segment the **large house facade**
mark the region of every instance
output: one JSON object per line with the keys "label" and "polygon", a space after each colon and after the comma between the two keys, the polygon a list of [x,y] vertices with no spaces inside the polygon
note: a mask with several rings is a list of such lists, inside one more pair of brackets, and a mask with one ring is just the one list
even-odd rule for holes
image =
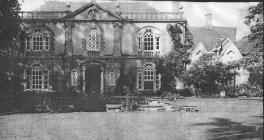
{"label": "large house facade", "polygon": [[166,54],[171,50],[172,44],[171,38],[166,26],[170,24],[177,25],[182,29],[183,33],[179,34],[183,44],[186,25],[186,21],[183,17],[183,13],[179,11],[179,2],[172,2],[175,11],[168,13],[160,12],[146,4],[142,4],[123,2],[118,3],[110,2],[98,3],[94,2],[86,3],[70,3],[50,1],[45,3],[38,11],[20,12],[23,22],[23,29],[21,49],[23,53],[18,55],[16,61],[24,65],[22,77],[26,80],[24,87],[24,91],[42,91],[71,92],[73,91],[87,94],[91,93],[104,94],[114,92],[120,79],[121,74],[126,75],[125,80],[129,79],[131,92],[142,91],[150,91],[154,93],[160,89],[161,85],[161,76],[156,70],[160,57]]}

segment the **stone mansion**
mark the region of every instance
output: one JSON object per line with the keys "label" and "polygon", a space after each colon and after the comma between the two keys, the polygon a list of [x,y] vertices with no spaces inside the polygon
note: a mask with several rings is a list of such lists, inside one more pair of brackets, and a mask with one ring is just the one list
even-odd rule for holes
{"label": "stone mansion", "polygon": [[89,3],[81,2],[71,2],[71,3],[52,1],[47,1],[46,3],[34,11],[22,11],[19,13],[23,21],[23,42],[21,45],[22,53],[17,56],[17,62],[25,64],[21,76],[25,78],[24,91],[52,91],[64,93],[75,91],[88,94],[91,93],[104,94],[114,92],[118,82],[120,74],[128,75],[131,87],[129,87],[131,91],[148,91],[155,92],[161,88],[161,78],[160,74],[156,72],[156,67],[161,56],[166,54],[171,50],[172,44],[171,37],[167,30],[168,24],[177,25],[182,29],[183,33],[180,36],[183,43],[187,20],[183,18],[183,13],[179,11],[179,2],[172,2],[174,11],[168,12],[160,12],[147,4],[138,4],[138,2],[121,2],[117,3],[113,2],[104,2],[98,3],[93,1]]}

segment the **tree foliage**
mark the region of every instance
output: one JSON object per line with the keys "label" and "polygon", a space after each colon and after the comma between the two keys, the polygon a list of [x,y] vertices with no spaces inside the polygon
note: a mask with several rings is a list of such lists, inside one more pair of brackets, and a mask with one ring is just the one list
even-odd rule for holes
{"label": "tree foliage", "polygon": [[246,55],[242,62],[245,68],[249,70],[250,72],[249,83],[259,87],[263,88],[263,42],[264,25],[263,22],[263,3],[261,2],[254,6],[249,7],[249,13],[247,17],[246,15],[246,19],[245,23],[250,26],[250,30],[251,32],[247,37],[248,39],[251,43],[250,50]]}
{"label": "tree foliage", "polygon": [[[20,5],[17,0],[0,0],[0,55],[6,55],[4,56],[10,55],[9,51],[12,50],[18,50],[19,48],[18,42],[20,37],[19,37],[21,29],[20,25],[21,21],[20,17],[18,15],[17,11],[21,10],[20,9]],[[0,94],[9,94],[14,93],[18,90],[21,90],[21,80],[23,80],[19,77],[19,73],[21,73],[18,68],[22,65],[21,64],[17,64],[14,60],[16,59],[6,59],[2,57],[0,60]]]}
{"label": "tree foliage", "polygon": [[4,50],[11,49],[18,49],[18,48],[14,43],[19,40],[20,36],[19,36],[21,29],[20,22],[21,24],[21,19],[18,14],[18,12],[20,9],[20,5],[18,1],[19,0],[1,0],[0,3],[0,49]]}
{"label": "tree foliage", "polygon": [[179,78],[184,74],[185,70],[185,66],[191,61],[188,60],[189,52],[188,54],[188,49],[192,47],[193,43],[192,40],[193,38],[187,27],[187,24],[185,27],[185,32],[184,37],[185,39],[183,44],[180,36],[183,32],[178,24],[174,24],[176,25],[168,25],[167,29],[171,37],[173,44],[172,50],[170,51],[168,55],[164,56],[160,61],[159,66],[158,64],[157,69],[161,74],[161,90],[164,91],[171,91],[175,90],[176,83],[175,78],[175,77],[179,77]]}
{"label": "tree foliage", "polygon": [[213,54],[204,54],[198,61],[194,63],[190,70],[185,74],[184,81],[185,79],[187,85],[193,85],[196,92],[196,94],[208,96],[212,96],[213,95],[221,90],[225,90],[225,91],[229,90],[232,81],[235,73],[233,70],[235,66],[233,65],[226,65],[220,62],[215,61],[212,57],[213,57]]}

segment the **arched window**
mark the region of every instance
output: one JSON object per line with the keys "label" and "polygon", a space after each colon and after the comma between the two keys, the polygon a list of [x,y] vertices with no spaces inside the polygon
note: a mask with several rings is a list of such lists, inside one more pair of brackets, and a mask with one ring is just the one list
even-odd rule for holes
{"label": "arched window", "polygon": [[89,51],[100,51],[100,33],[98,29],[97,28],[93,28],[89,30],[87,40],[87,44],[86,49]]}
{"label": "arched window", "polygon": [[154,45],[153,41],[154,39],[153,38],[153,34],[151,30],[150,29],[146,30],[146,31],[144,35],[144,50],[153,50],[153,43]]}
{"label": "arched window", "polygon": [[153,64],[145,64],[143,68],[139,68],[137,74],[137,82],[138,80],[137,84],[138,90],[159,90],[160,88],[160,81],[161,75],[156,72],[155,65]]}
{"label": "arched window", "polygon": [[158,56],[160,52],[161,44],[161,35],[162,35],[160,31],[154,27],[145,27],[137,31],[137,47],[138,55],[149,56]]}
{"label": "arched window", "polygon": [[45,68],[43,67],[39,64],[33,64],[30,68],[25,70],[25,76],[26,80],[25,87],[26,90],[48,90],[49,88],[49,79],[48,74],[49,76],[49,71]]}
{"label": "arched window", "polygon": [[33,28],[35,29],[28,30],[26,33],[25,43],[26,47],[26,51],[40,52],[41,51],[49,51],[51,47],[51,33],[48,31],[44,29],[40,28]]}
{"label": "arched window", "polygon": [[153,85],[154,83],[153,84],[154,78],[154,69],[153,65],[149,64],[147,64],[144,68],[144,89],[153,89]]}

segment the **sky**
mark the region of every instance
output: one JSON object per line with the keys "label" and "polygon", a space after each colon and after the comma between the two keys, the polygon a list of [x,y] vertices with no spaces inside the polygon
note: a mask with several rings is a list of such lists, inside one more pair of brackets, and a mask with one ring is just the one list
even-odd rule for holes
{"label": "sky", "polygon": [[[181,2],[181,6],[183,6],[184,17],[187,19],[189,25],[192,26],[204,26],[206,25],[205,14],[210,13],[214,16],[212,22],[214,26],[236,27],[238,24],[239,18],[238,14],[239,9],[244,9],[252,5],[256,5],[258,3],[254,2],[201,2]],[[152,6],[158,10],[162,12],[171,12],[172,10],[172,2],[170,1],[145,1],[143,2],[147,2]],[[44,3],[46,1],[52,1],[50,0],[24,0],[20,0],[22,6],[21,6],[23,11],[29,11],[34,9],[38,7]],[[91,0],[55,0],[58,1],[65,1],[76,2],[81,1],[88,2]],[[99,3],[103,0],[97,0],[98,4]],[[125,1],[128,2],[133,2],[131,1]]]}

